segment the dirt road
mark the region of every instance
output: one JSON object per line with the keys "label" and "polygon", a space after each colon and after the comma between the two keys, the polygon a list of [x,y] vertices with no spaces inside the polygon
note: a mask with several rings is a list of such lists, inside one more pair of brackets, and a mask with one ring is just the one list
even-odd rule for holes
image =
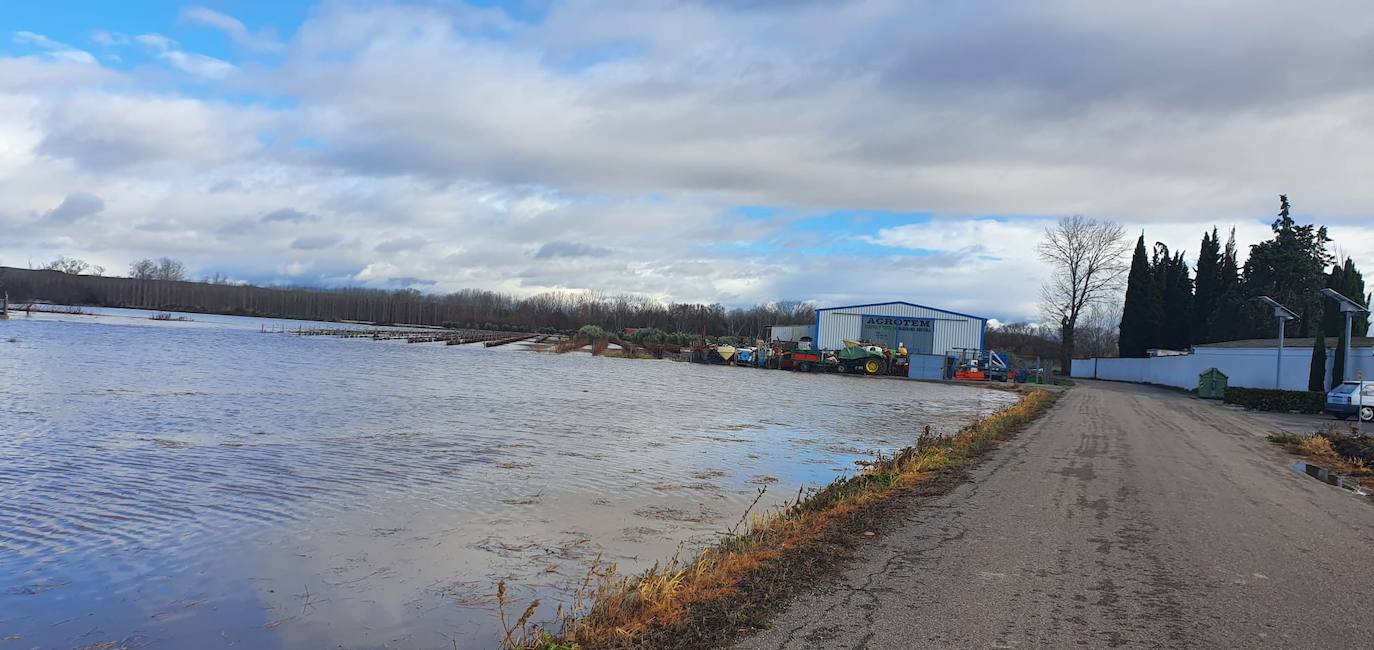
{"label": "dirt road", "polygon": [[971,483],[910,511],[899,528],[874,540],[842,578],[802,596],[765,631],[738,644],[737,648],[1090,647],[1374,647],[1374,503],[1291,471],[1293,459],[1263,440],[1273,422],[1163,389],[1087,381],[1071,391],[1046,416],[974,470]]}

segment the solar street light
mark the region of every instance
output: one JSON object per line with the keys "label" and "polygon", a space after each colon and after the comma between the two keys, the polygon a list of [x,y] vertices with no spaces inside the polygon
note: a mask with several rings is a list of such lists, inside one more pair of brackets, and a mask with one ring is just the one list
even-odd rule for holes
{"label": "solar street light", "polygon": [[[1330,288],[1325,288],[1320,291],[1322,296],[1337,303],[1340,312],[1344,315],[1345,325],[1343,334],[1345,345],[1345,359],[1342,365],[1343,375],[1350,371],[1352,319],[1355,313],[1368,313],[1368,308]],[[1345,376],[1338,378],[1332,377],[1333,384],[1338,384],[1345,381]]]}
{"label": "solar street light", "polygon": [[1285,325],[1286,321],[1298,318],[1296,314],[1268,296],[1260,296],[1255,299],[1270,307],[1278,325],[1278,346],[1276,362],[1275,389],[1281,390],[1281,370],[1284,345]]}

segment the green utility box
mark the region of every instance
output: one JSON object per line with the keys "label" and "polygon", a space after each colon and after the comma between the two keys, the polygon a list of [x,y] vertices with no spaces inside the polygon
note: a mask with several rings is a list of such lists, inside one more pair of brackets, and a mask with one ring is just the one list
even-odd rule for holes
{"label": "green utility box", "polygon": [[1199,382],[1197,391],[1198,397],[1209,399],[1222,399],[1226,390],[1228,378],[1226,374],[1214,367],[1202,372],[1199,376]]}

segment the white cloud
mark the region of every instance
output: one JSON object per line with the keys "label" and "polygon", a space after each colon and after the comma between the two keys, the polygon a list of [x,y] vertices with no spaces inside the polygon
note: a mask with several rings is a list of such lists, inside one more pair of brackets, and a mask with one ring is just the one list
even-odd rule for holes
{"label": "white cloud", "polygon": [[193,75],[211,79],[221,79],[238,69],[234,65],[222,60],[203,55],[174,50],[162,53],[160,56],[178,69]]}
{"label": "white cloud", "polygon": [[146,33],[133,37],[135,41],[152,49],[159,52],[166,52],[176,47],[176,44],[170,39],[159,34],[151,33]]}
{"label": "white cloud", "polygon": [[212,80],[219,80],[236,71],[237,67],[226,61],[201,54],[185,52],[175,41],[159,34],[147,33],[135,37],[136,41],[154,51],[159,58],[169,63],[172,67],[197,77]]}
{"label": "white cloud", "polygon": [[26,31],[18,31],[13,34],[13,43],[24,45],[30,45],[46,51],[47,56],[59,61],[81,64],[92,64],[96,63],[94,56],[84,50],[80,50],[64,43],[55,41],[43,35]]}
{"label": "white cloud", "polygon": [[[1361,175],[1374,165],[1374,80],[1362,58],[1374,28],[1356,3],[1337,4],[1322,13],[1278,3],[1246,8],[1180,2],[1150,7],[1172,20],[1147,20],[1138,8],[1065,2],[1013,6],[936,3],[644,3],[613,8],[585,1],[554,4],[538,24],[512,20],[495,8],[324,3],[284,43],[215,11],[187,9],[181,23],[219,28],[241,46],[233,63],[192,53],[164,34],[91,36],[101,46],[133,41],[169,66],[205,81],[188,91],[155,69],[109,69],[52,56],[60,47],[34,34],[21,40],[45,55],[0,58],[0,259],[66,253],[120,269],[135,257],[169,254],[252,281],[317,282],[344,279],[381,286],[406,278],[432,279],[436,291],[478,287],[528,294],[555,288],[637,292],[665,299],[737,302],[800,297],[831,303],[903,298],[1010,320],[1036,317],[1036,288],[1044,269],[1032,250],[1042,228],[1063,213],[1119,219],[1129,230],[1195,253],[1203,228],[1237,226],[1242,247],[1263,238],[1279,192],[1288,192],[1301,218],[1329,224],[1340,246],[1366,268],[1374,267],[1373,188]],[[937,218],[878,229],[798,230],[797,220],[837,209],[932,213]],[[99,232],[41,218],[78,189],[104,201]],[[745,219],[733,210],[738,205],[777,206],[781,216]],[[1272,33],[1323,33],[1276,49]],[[859,253],[824,251],[825,242],[863,246]]]}
{"label": "white cloud", "polygon": [[128,36],[124,34],[116,32],[111,32],[107,30],[94,30],[91,35],[92,42],[105,47],[109,47],[120,46],[128,44],[130,40]]}
{"label": "white cloud", "polygon": [[279,50],[283,47],[270,32],[251,33],[243,23],[234,17],[203,7],[197,6],[183,9],[179,18],[185,22],[205,25],[223,31],[238,45],[253,50],[270,52]]}

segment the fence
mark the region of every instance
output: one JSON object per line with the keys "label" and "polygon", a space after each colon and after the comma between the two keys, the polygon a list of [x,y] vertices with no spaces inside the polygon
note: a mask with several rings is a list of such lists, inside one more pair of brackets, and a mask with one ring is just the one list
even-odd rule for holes
{"label": "fence", "polygon": [[[1074,360],[1071,377],[1157,384],[1192,390],[1196,388],[1200,373],[1214,367],[1227,374],[1229,386],[1256,388],[1275,388],[1275,378],[1277,350],[1273,348],[1197,348],[1192,354],[1146,358],[1103,358]],[[1311,360],[1311,350],[1308,346],[1284,349],[1280,388],[1287,390],[1307,390]],[[1347,376],[1353,378],[1361,371],[1367,379],[1374,379],[1374,359],[1369,348],[1354,348]],[[1334,350],[1328,349],[1326,372],[1330,378]]]}

